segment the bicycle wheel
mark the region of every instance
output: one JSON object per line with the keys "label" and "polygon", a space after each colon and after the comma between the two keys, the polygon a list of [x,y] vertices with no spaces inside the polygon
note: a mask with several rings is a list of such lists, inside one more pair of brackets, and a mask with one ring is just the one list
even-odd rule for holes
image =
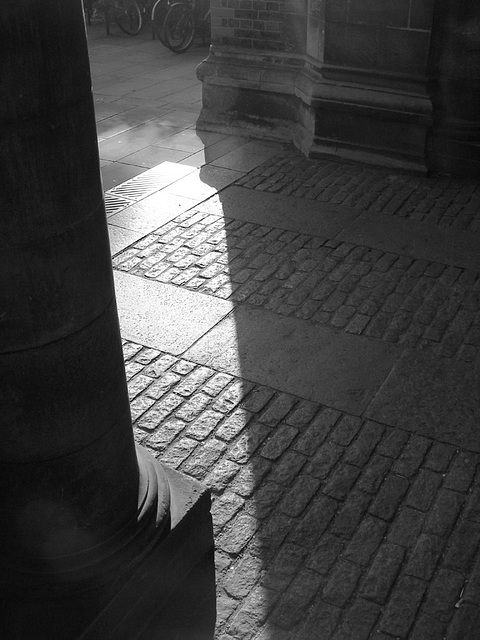
{"label": "bicycle wheel", "polygon": [[193,11],[187,2],[180,2],[171,5],[165,17],[163,33],[167,47],[176,53],[180,53],[184,52],[190,47],[193,42],[195,34],[195,23]]}
{"label": "bicycle wheel", "polygon": [[151,18],[154,31],[156,37],[164,46],[168,46],[165,39],[164,32],[164,24],[166,16],[168,10],[171,5],[171,0],[157,0],[153,6]]}
{"label": "bicycle wheel", "polygon": [[140,32],[142,25],[142,17],[140,8],[136,1],[137,0],[114,0],[113,7],[114,11],[115,21],[121,30],[130,35],[135,35]]}

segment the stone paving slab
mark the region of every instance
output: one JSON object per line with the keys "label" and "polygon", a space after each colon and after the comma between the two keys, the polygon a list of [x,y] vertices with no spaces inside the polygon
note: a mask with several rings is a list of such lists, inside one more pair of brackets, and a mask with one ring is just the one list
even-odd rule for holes
{"label": "stone paving slab", "polygon": [[370,418],[409,430],[473,451],[480,452],[480,380],[477,378],[474,363],[458,362],[451,363],[444,359],[439,359],[431,354],[415,352],[406,352],[394,366],[388,379],[367,410],[366,415]]}
{"label": "stone paving slab", "polygon": [[273,312],[239,306],[184,354],[188,359],[283,391],[306,399],[315,401],[359,415],[363,412],[387,376],[400,352],[398,347],[373,339],[354,336],[329,327],[317,327],[300,319],[283,317]]}
{"label": "stone paving slab", "polygon": [[122,335],[150,346],[166,350],[173,354],[178,354],[183,352],[231,311],[232,307],[231,303],[161,283],[150,281],[120,272],[115,272],[115,288]]}
{"label": "stone paving slab", "polygon": [[133,342],[123,341],[135,437],[169,466],[203,482],[212,489],[218,595],[217,640],[477,640],[480,620],[480,524],[479,455],[448,444],[287,394]]}
{"label": "stone paving slab", "polygon": [[357,218],[360,214],[352,208],[335,205],[319,203],[313,203],[303,200],[277,194],[257,192],[234,185],[227,188],[217,195],[201,203],[198,208],[207,213],[252,223],[314,236],[333,238]]}
{"label": "stone paving slab", "polygon": [[427,223],[401,218],[391,217],[380,214],[367,213],[360,216],[337,236],[339,240],[412,257],[472,270],[480,272],[480,233],[459,229],[436,226]]}

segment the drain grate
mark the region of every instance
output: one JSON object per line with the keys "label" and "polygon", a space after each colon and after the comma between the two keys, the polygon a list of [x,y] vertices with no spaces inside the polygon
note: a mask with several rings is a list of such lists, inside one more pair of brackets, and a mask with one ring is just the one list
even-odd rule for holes
{"label": "drain grate", "polygon": [[191,171],[191,168],[185,167],[181,167],[173,163],[165,162],[130,179],[111,189],[110,193],[116,196],[124,197],[132,201],[137,201],[171,184]]}
{"label": "drain grate", "polygon": [[117,213],[133,203],[133,200],[128,199],[124,197],[120,197],[114,194],[110,191],[104,192],[104,198],[106,214],[107,217],[111,216],[116,213]]}

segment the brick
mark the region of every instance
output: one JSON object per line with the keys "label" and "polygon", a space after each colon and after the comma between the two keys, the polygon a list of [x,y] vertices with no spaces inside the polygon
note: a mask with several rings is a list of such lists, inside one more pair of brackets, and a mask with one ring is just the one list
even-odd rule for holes
{"label": "brick", "polygon": [[315,545],[311,553],[305,562],[305,566],[323,575],[327,574],[336,562],[344,546],[343,541],[337,537],[329,533],[325,533]]}
{"label": "brick", "polygon": [[287,590],[280,598],[276,607],[271,616],[272,621],[285,629],[289,629],[304,617],[311,601],[323,584],[324,578],[318,574],[308,569],[303,569],[296,577]]}
{"label": "brick", "polygon": [[300,477],[293,487],[284,498],[281,503],[280,508],[284,513],[293,517],[300,515],[317,492],[320,485],[320,481],[312,476],[305,475]]}
{"label": "brick", "polygon": [[358,437],[350,446],[345,453],[344,461],[357,466],[364,466],[368,461],[372,453],[382,436],[384,429],[382,425],[368,420],[362,428]]}
{"label": "brick", "polygon": [[185,375],[191,372],[195,367],[195,363],[189,362],[185,360],[178,360],[172,367],[172,371],[181,375]]}
{"label": "brick", "polygon": [[187,461],[182,464],[182,471],[187,474],[193,476],[198,479],[203,479],[209,470],[223,453],[226,447],[226,444],[214,438],[203,443],[196,448],[194,455],[191,455]]}
{"label": "brick", "polygon": [[343,557],[346,559],[361,565],[367,565],[381,543],[385,534],[387,526],[385,522],[379,519],[367,516],[360,525],[357,531],[345,550]]}
{"label": "brick", "polygon": [[250,422],[249,426],[248,433],[243,433],[229,451],[227,455],[231,459],[239,463],[244,463],[248,461],[269,434],[271,429],[267,426],[258,423]]}
{"label": "brick", "polygon": [[[241,408],[236,410],[229,416],[225,420],[216,433],[217,437],[228,442],[231,441],[241,433],[252,417],[252,413]],[[224,417],[222,413],[212,411],[208,413],[218,416]]]}
{"label": "brick", "polygon": [[454,454],[454,447],[441,443],[434,443],[427,455],[424,463],[424,467],[443,474],[447,469]]}
{"label": "brick", "polygon": [[318,478],[325,479],[343,454],[344,450],[341,446],[328,442],[323,444],[317,452],[309,465],[307,471],[312,475]]}
{"label": "brick", "polygon": [[310,548],[315,546],[317,540],[325,531],[334,516],[337,504],[334,500],[321,496],[315,498],[312,504],[297,526],[291,532],[289,536],[289,541]]}
{"label": "brick", "polygon": [[293,448],[300,453],[307,455],[311,455],[322,443],[326,438],[334,425],[340,416],[340,412],[333,409],[323,408],[312,421],[299,439],[293,444]]}
{"label": "brick", "polygon": [[389,474],[385,480],[381,488],[369,510],[372,515],[379,517],[385,520],[391,520],[393,517],[409,486],[408,480],[395,474]]}
{"label": "brick", "polygon": [[264,457],[273,460],[278,459],[286,450],[298,434],[298,430],[291,426],[285,424],[278,427],[273,434],[262,447],[260,454]]}
{"label": "brick", "polygon": [[408,576],[403,576],[398,582],[396,586],[379,625],[381,630],[394,636],[398,636],[405,637],[414,622],[415,616],[425,592],[426,586],[424,582],[416,578]]}
{"label": "brick", "polygon": [[425,437],[415,435],[412,435],[397,461],[393,466],[393,470],[397,473],[404,476],[410,477],[416,473],[420,466],[430,445],[430,441]]}
{"label": "brick", "polygon": [[162,462],[167,465],[176,468],[187,458],[188,458],[199,444],[198,441],[187,438],[181,438],[180,440],[176,440],[162,455]]}
{"label": "brick", "polygon": [[264,559],[270,557],[277,551],[284,542],[288,534],[290,534],[294,525],[292,518],[280,513],[273,513],[263,524],[252,543],[252,551],[259,554]]}
{"label": "brick", "polygon": [[257,519],[247,514],[240,514],[233,519],[217,538],[217,544],[220,549],[227,553],[236,554],[240,552],[247,544],[259,526],[259,523]]}
{"label": "brick", "polygon": [[465,572],[469,571],[480,540],[480,524],[464,520],[460,520],[454,530],[450,538],[448,548],[444,558],[444,566],[453,569]]}
{"label": "brick", "polygon": [[[303,627],[301,627],[300,636],[303,640],[317,640],[320,638],[330,638],[337,624],[341,614],[341,609],[324,602],[320,601],[309,614]],[[276,634],[274,637],[277,638]]]}
{"label": "brick", "polygon": [[323,488],[323,492],[333,498],[340,500],[344,499],[355,483],[361,471],[358,467],[346,464],[340,464],[332,474]]}
{"label": "brick", "polygon": [[448,640],[474,640],[478,635],[478,631],[480,624],[480,610],[478,607],[465,603],[459,607],[449,628],[446,638]]}
{"label": "brick", "polygon": [[216,464],[204,479],[206,486],[214,492],[219,493],[226,489],[232,480],[236,475],[240,469],[239,465],[229,460],[222,460]]}
{"label": "brick", "polygon": [[335,427],[332,433],[331,438],[334,443],[344,446],[348,446],[358,432],[362,424],[362,420],[356,416],[344,415]]}
{"label": "brick", "polygon": [[[238,606],[238,601],[228,596],[223,590],[219,590],[217,594],[216,601],[216,622],[220,628],[227,621]],[[232,636],[224,636],[219,640],[230,640]]]}
{"label": "brick", "polygon": [[145,375],[156,378],[160,376],[172,366],[177,361],[176,357],[166,354],[164,354],[144,370]]}
{"label": "brick", "polygon": [[440,569],[437,573],[429,589],[424,608],[424,612],[443,622],[450,620],[454,612],[455,605],[459,598],[465,579],[463,575],[457,572],[446,569]]}
{"label": "brick", "polygon": [[156,450],[162,450],[179,434],[188,426],[182,421],[172,417],[171,419],[164,421],[160,427],[149,437],[147,442],[148,446],[153,448]]}
{"label": "brick", "polygon": [[[436,619],[426,615],[421,615],[415,624],[412,632],[408,640],[437,640],[445,638],[446,629],[445,625]],[[466,636],[462,639],[466,640]]]}
{"label": "brick", "polygon": [[456,492],[448,490],[442,488],[437,496],[436,500],[425,524],[425,532],[444,537],[448,536],[458,516],[464,501],[464,496]]}
{"label": "brick", "polygon": [[172,388],[175,384],[181,380],[180,376],[172,372],[165,373],[150,385],[146,391],[146,395],[156,399],[160,398]]}
{"label": "brick", "polygon": [[132,342],[124,342],[122,345],[123,354],[125,360],[128,360],[132,358],[142,349],[142,345],[137,344]]}
{"label": "brick", "polygon": [[250,640],[258,627],[268,615],[279,596],[272,590],[257,586],[251,592],[241,606],[240,610],[230,619],[226,631],[236,638],[240,637],[246,640]]}
{"label": "brick", "polygon": [[263,564],[261,559],[251,555],[246,555],[231,567],[222,581],[222,586],[228,594],[236,598],[244,598],[248,595],[260,576]]}
{"label": "brick", "polygon": [[387,599],[393,584],[397,576],[404,557],[404,549],[400,546],[388,543],[384,543],[380,548],[361,586],[360,591],[361,596],[381,604],[385,603]]}
{"label": "brick", "polygon": [[392,527],[388,535],[388,540],[393,543],[406,547],[411,547],[415,542],[421,531],[425,518],[425,513],[406,507],[399,511]]}
{"label": "brick", "polygon": [[276,426],[289,412],[295,403],[296,399],[292,396],[285,394],[281,394],[272,400],[264,412],[259,416],[259,421],[270,426]]}
{"label": "brick", "polygon": [[357,488],[369,494],[375,494],[378,490],[391,467],[392,463],[391,459],[383,456],[373,455],[367,465],[364,469],[362,474],[357,483]]}
{"label": "brick", "polygon": [[234,409],[247,393],[252,389],[253,385],[244,381],[235,381],[226,389],[222,393],[215,402],[212,407],[214,410],[227,413]]}
{"label": "brick", "polygon": [[299,570],[308,552],[306,548],[296,545],[286,543],[280,550],[274,559],[265,576],[262,580],[262,584],[277,591],[284,591],[288,585]]}
{"label": "brick", "polygon": [[380,613],[380,607],[374,603],[358,598],[347,611],[341,624],[333,636],[332,640],[367,640],[370,636],[370,634]]}
{"label": "brick", "polygon": [[187,436],[200,440],[204,440],[215,428],[224,416],[218,412],[207,410],[196,419],[189,427],[186,433]]}
{"label": "brick", "polygon": [[300,400],[285,418],[286,423],[301,430],[308,426],[311,422],[318,411],[319,407],[317,404],[304,400]]}
{"label": "brick", "polygon": [[266,480],[255,493],[252,500],[249,502],[248,511],[249,513],[257,518],[263,519],[267,517],[271,512],[282,495],[284,495],[285,490],[282,486]]}
{"label": "brick", "polygon": [[358,565],[348,562],[341,561],[334,567],[322,593],[323,600],[338,607],[343,607],[349,599],[355,590],[358,581],[362,572],[362,568]]}
{"label": "brick", "polygon": [[467,452],[458,452],[454,459],[450,469],[445,479],[444,484],[444,488],[463,492],[467,491],[474,477],[478,461],[478,455]]}
{"label": "brick", "polygon": [[286,486],[290,485],[298,475],[306,461],[305,457],[293,451],[287,451],[281,458],[279,462],[275,465],[274,469],[270,475],[269,480]]}
{"label": "brick", "polygon": [[407,432],[396,429],[392,429],[386,431],[384,438],[377,448],[376,452],[381,455],[393,458],[397,458],[408,440],[409,436]]}
{"label": "brick", "polygon": [[176,412],[176,417],[186,421],[194,420],[209,404],[211,402],[211,398],[207,395],[200,392],[194,395],[185,402],[182,405]]}
{"label": "brick", "polygon": [[244,506],[244,500],[233,492],[225,492],[223,495],[214,499],[212,505],[212,516],[216,530],[220,530],[228,521],[232,519],[237,512]]}
{"label": "brick", "polygon": [[476,487],[469,495],[462,514],[464,518],[465,518],[474,522],[480,523],[480,487]]}
{"label": "brick", "polygon": [[233,491],[244,497],[249,497],[261,483],[270,470],[271,466],[270,462],[258,456],[255,456],[250,460],[246,466],[241,467],[239,472],[236,476],[230,488]]}
{"label": "brick", "polygon": [[441,555],[445,542],[442,538],[429,534],[422,534],[418,539],[412,552],[405,570],[405,573],[427,581],[431,579]]}
{"label": "brick", "polygon": [[144,395],[141,395],[134,399],[130,404],[130,409],[132,421],[136,421],[141,416],[155,403],[155,399],[149,397]]}
{"label": "brick", "polygon": [[422,511],[426,511],[431,507],[442,481],[441,475],[431,472],[432,471],[421,470],[414,482],[406,498],[406,504],[414,508]]}
{"label": "brick", "polygon": [[346,500],[339,510],[331,526],[331,531],[340,537],[345,538],[350,538],[354,533],[365,513],[371,500],[370,495],[357,491],[353,491]]}
{"label": "brick", "polygon": [[218,373],[211,378],[203,387],[202,391],[212,396],[218,395],[228,384],[232,380],[232,376],[228,375],[229,374]]}

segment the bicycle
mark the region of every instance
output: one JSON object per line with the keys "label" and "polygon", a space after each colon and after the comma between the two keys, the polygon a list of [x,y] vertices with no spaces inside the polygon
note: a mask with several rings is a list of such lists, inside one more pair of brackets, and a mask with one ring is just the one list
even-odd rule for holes
{"label": "bicycle", "polygon": [[144,23],[150,19],[152,8],[152,4],[151,0],[110,0],[106,8],[105,15],[107,27],[107,34],[109,33],[108,26],[109,21],[114,21],[123,32],[129,35],[137,35],[141,30]]}
{"label": "bicycle", "polygon": [[176,53],[181,53],[187,51],[194,41],[196,35],[200,30],[202,33],[202,41],[205,42],[205,36],[210,33],[210,7],[208,7],[203,16],[198,16],[198,9],[194,0],[181,0],[180,2],[176,2],[170,6],[165,16],[163,24],[162,36],[165,41],[164,44],[172,51]]}

